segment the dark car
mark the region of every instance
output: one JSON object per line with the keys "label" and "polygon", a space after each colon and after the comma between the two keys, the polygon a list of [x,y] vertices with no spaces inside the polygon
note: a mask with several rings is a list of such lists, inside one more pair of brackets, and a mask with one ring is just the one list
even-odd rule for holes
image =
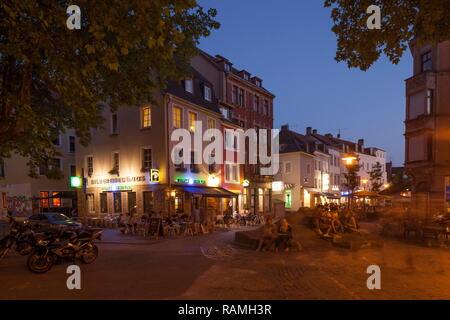
{"label": "dark car", "polygon": [[74,221],[65,215],[60,213],[38,213],[40,214],[35,214],[29,217],[26,221],[27,224],[30,224],[33,229],[37,230],[41,229],[62,228],[79,228],[83,225]]}

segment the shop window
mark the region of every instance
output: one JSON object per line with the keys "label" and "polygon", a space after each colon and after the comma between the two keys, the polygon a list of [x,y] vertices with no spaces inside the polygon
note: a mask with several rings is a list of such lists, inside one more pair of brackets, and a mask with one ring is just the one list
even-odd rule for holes
{"label": "shop window", "polygon": [[107,199],[107,193],[100,193],[100,209],[101,213],[106,213],[108,212]]}
{"label": "shop window", "polygon": [[287,208],[291,208],[292,206],[292,191],[290,190],[286,190],[285,193],[285,207]]}
{"label": "shop window", "polygon": [[175,212],[178,213],[183,213],[184,211],[184,207],[183,194],[181,193],[176,193],[175,200],[174,198],[175,204]]}
{"label": "shop window", "polygon": [[95,213],[94,198],[94,194],[87,194],[86,196],[87,200],[88,212],[91,213]]}
{"label": "shop window", "polygon": [[40,197],[46,199],[41,199],[40,202],[40,207],[43,208],[48,208],[49,206],[49,201],[48,196],[49,198],[49,192],[45,191],[41,191],[40,193]]}
{"label": "shop window", "polygon": [[137,212],[136,197],[136,192],[128,192],[128,211],[130,214],[134,214]]}
{"label": "shop window", "polygon": [[153,209],[153,192],[151,191],[144,191],[143,193],[143,197],[144,209],[143,207],[144,213],[151,213],[151,212]]}
{"label": "shop window", "polygon": [[115,192],[114,191],[113,196],[114,212],[117,213],[121,213],[122,211],[122,201],[121,192]]}
{"label": "shop window", "polygon": [[[53,198],[52,199],[52,206],[55,207],[61,207],[61,198],[59,197],[55,197]],[[58,192],[52,192],[52,196],[56,196],[60,193]]]}

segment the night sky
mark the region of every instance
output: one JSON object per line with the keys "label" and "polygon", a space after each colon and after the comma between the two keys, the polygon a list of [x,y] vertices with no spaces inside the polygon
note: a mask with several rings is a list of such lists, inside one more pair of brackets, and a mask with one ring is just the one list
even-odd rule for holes
{"label": "night sky", "polygon": [[323,8],[323,0],[239,0],[202,0],[198,2],[206,8],[212,7],[218,10],[217,20],[222,24],[221,28],[213,32],[211,36],[201,41],[200,48],[213,55],[219,54],[227,58],[239,69],[244,69],[264,80],[263,85],[277,96],[274,103],[275,128],[279,128],[283,124],[289,123],[291,129],[303,133],[308,125],[323,134],[328,133],[336,134],[340,128],[342,138],[353,140],[364,138],[366,146],[378,147],[388,152],[388,160],[392,160],[395,165],[403,165],[404,157],[404,133],[405,94],[404,80],[410,77],[412,72],[412,59],[408,50],[399,65],[392,65],[384,56],[366,72],[355,69],[348,69],[346,63],[337,63],[334,59],[337,39],[331,29],[332,24],[329,8]]}

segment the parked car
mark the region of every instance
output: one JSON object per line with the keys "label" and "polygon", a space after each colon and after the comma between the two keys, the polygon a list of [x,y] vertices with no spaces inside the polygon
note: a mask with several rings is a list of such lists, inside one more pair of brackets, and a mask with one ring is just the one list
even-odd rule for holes
{"label": "parked car", "polygon": [[35,214],[29,217],[25,222],[31,226],[34,230],[54,228],[80,228],[82,225],[76,222],[65,215],[60,213],[38,213],[40,214]]}

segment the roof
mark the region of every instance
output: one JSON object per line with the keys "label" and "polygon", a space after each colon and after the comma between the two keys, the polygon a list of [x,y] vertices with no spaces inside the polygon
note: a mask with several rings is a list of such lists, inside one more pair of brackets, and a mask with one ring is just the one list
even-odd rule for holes
{"label": "roof", "polygon": [[[166,92],[172,94],[177,97],[181,98],[203,108],[216,113],[221,114],[216,96],[214,87],[211,82],[206,79],[203,75],[193,68],[191,68],[190,72],[193,76],[193,85],[194,93],[192,94],[186,91],[183,85],[182,81],[169,80]],[[204,100],[203,93],[203,88],[205,85],[210,86],[212,93],[212,101]]]}
{"label": "roof", "polygon": [[207,58],[208,60],[214,64],[216,68],[226,73],[229,73],[225,71],[224,71],[220,65],[217,63],[220,62],[225,61],[231,64],[231,72],[228,72],[231,74],[237,77],[241,80],[256,88],[260,89],[271,95],[275,97],[275,95],[261,85],[262,86],[257,86],[250,80],[252,79],[256,79],[262,81],[262,79],[254,76],[249,78],[249,80],[247,80],[240,76],[240,73],[243,72],[250,74],[248,71],[244,70],[240,70],[233,67],[231,62],[227,59],[219,55],[215,57],[200,49],[199,50],[200,54],[201,54]]}
{"label": "roof", "polygon": [[308,142],[305,136],[290,130],[280,130],[279,137],[280,153],[303,152],[308,153]]}

